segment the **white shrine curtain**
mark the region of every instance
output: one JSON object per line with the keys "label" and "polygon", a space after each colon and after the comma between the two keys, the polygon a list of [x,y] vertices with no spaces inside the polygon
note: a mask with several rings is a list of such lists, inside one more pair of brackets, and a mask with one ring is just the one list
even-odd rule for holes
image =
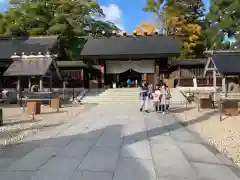
{"label": "white shrine curtain", "polygon": [[133,61],[131,60],[127,61],[107,60],[106,63],[106,73],[111,74],[119,74],[124,72],[130,69],[131,69],[139,73],[154,73],[155,71],[155,61],[153,60],[147,60]]}

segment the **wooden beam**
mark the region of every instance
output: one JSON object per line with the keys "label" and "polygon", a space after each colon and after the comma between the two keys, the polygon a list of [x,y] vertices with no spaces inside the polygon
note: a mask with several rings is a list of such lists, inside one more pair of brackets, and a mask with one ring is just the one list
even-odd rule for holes
{"label": "wooden beam", "polygon": [[222,91],[225,92],[226,92],[226,78],[224,77],[222,77]]}
{"label": "wooden beam", "polygon": [[211,55],[215,53],[222,53],[226,52],[233,53],[240,53],[240,51],[238,50],[208,50],[203,52],[206,54]]}
{"label": "wooden beam", "polygon": [[207,70],[208,72],[207,68],[209,67],[211,60],[211,58],[209,57],[206,65],[205,66],[203,76],[206,76]]}
{"label": "wooden beam", "polygon": [[217,68],[206,68],[207,71],[210,71],[217,70]]}

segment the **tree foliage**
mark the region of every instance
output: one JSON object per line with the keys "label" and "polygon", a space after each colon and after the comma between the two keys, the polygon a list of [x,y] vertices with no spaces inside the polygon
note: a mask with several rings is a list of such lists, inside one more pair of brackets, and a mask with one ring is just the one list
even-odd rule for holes
{"label": "tree foliage", "polygon": [[117,27],[114,24],[106,22],[99,21],[94,19],[93,17],[99,17],[104,16],[103,12],[99,5],[95,1],[87,0],[30,0],[18,4],[11,8],[6,12],[0,14],[0,34],[6,36],[12,36],[35,35],[62,35],[71,38],[76,36],[89,35],[98,36],[102,36],[102,31],[111,32],[113,29],[117,31]]}
{"label": "tree foliage", "polygon": [[136,25],[135,30],[138,36],[139,35],[145,35],[145,33],[148,33],[146,34],[151,35],[155,33],[156,31],[156,26],[154,24],[147,22],[144,21],[142,22],[137,26]]}
{"label": "tree foliage", "polygon": [[238,0],[211,0],[210,8],[205,21],[207,28],[205,34],[207,38],[206,39],[206,44],[209,49],[225,48],[229,48],[228,44],[230,44],[225,41],[227,38],[233,38],[237,40],[238,42],[240,39],[240,33],[239,35],[240,29],[240,1]]}
{"label": "tree foliage", "polygon": [[182,57],[197,57],[201,56],[204,49],[203,35],[202,30],[202,20],[201,20],[204,15],[204,3],[200,0],[169,0],[163,5],[161,0],[156,1],[152,0],[147,0],[147,7],[143,10],[154,12],[158,14],[163,13],[164,19],[164,26],[166,34],[167,35],[175,36],[181,38],[183,43],[182,54],[181,52]]}

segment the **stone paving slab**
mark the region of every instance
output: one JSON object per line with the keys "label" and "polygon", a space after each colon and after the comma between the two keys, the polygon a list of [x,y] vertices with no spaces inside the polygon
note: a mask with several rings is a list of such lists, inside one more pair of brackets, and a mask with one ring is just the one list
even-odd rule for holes
{"label": "stone paving slab", "polygon": [[38,171],[43,173],[48,172],[66,173],[72,173],[76,170],[80,163],[80,162],[77,158],[71,157],[53,157],[45,164],[41,168],[40,167]]}
{"label": "stone paving slab", "polygon": [[96,146],[89,152],[82,162],[78,168],[78,170],[83,171],[101,171],[114,172],[114,170],[115,170],[118,158],[119,148],[103,147]]}
{"label": "stone paving slab", "polygon": [[32,173],[31,172],[23,171],[5,171],[1,172],[0,170],[0,179],[3,180],[28,180]]}
{"label": "stone paving slab", "polygon": [[10,165],[11,166],[6,169],[8,170],[21,171],[32,171],[36,170],[48,161],[52,156],[56,155],[59,151],[59,149],[51,147],[45,147],[41,148],[38,148],[29,153],[25,156],[17,160]]}
{"label": "stone paving slab", "polygon": [[83,160],[83,159],[93,146],[95,144],[95,140],[83,139],[80,140],[74,140],[67,145],[57,156],[58,157],[74,157],[79,160],[77,161]]}
{"label": "stone paving slab", "polygon": [[30,178],[26,180],[56,180],[54,179],[61,180],[69,180],[70,177],[73,172],[69,173],[69,174],[62,172],[50,172],[52,171],[44,172],[44,173],[39,171],[39,172],[34,173],[34,175],[30,176]]}
{"label": "stone paving slab", "polygon": [[171,116],[167,114],[166,116],[154,112],[148,113],[140,113],[137,105],[112,104],[108,105],[99,105],[84,114],[79,116],[73,120],[60,131],[56,132],[50,131],[42,132],[17,145],[12,145],[0,151],[0,180],[52,180],[54,179],[61,180],[132,180],[223,180],[227,179],[232,180],[240,179],[227,167],[229,166],[221,161],[219,154],[217,156],[206,148],[195,136],[186,130]]}
{"label": "stone paving slab", "polygon": [[113,173],[105,172],[100,172],[84,171],[85,172],[76,171],[76,173],[75,171],[70,179],[71,180],[112,180],[113,176]]}
{"label": "stone paving slab", "polygon": [[40,146],[40,144],[36,143],[37,144],[33,143],[24,143],[20,144],[15,144],[7,146],[3,149],[2,148],[2,152],[0,152],[0,158],[20,158],[26,155],[31,152],[37,148],[41,147]]}
{"label": "stone paving slab", "polygon": [[153,159],[155,165],[156,171],[157,176],[177,176],[185,178],[190,178],[194,179],[196,176],[188,161],[187,160],[177,146],[172,144],[163,144],[165,145],[159,144],[151,144]]}
{"label": "stone paving slab", "polygon": [[123,157],[129,157],[141,159],[152,159],[151,151],[150,149],[149,142],[146,140],[142,140],[144,141],[138,141],[134,143],[130,144],[124,143],[123,141],[123,145],[122,147],[120,156]]}
{"label": "stone paving slab", "polygon": [[147,160],[132,158],[120,158],[120,159],[117,166],[114,178],[112,179],[115,180],[155,180],[156,178],[156,176],[153,163],[151,160]]}
{"label": "stone paving slab", "polygon": [[170,136],[163,136],[159,135],[157,136],[149,137],[149,140],[150,144],[163,144],[161,145],[170,144],[175,144],[175,143],[174,139]]}
{"label": "stone paving slab", "polygon": [[192,163],[195,170],[196,170],[197,174],[200,178],[212,180],[239,180],[239,177],[238,177],[231,172],[230,169],[225,166],[221,165],[212,164],[202,163]]}
{"label": "stone paving slab", "polygon": [[178,143],[178,145],[188,159],[189,160],[195,162],[200,162],[216,164],[223,164],[218,158],[205,147],[201,144],[183,143]]}
{"label": "stone paving slab", "polygon": [[122,138],[121,133],[116,131],[115,133],[113,132],[114,133],[107,132],[102,134],[102,135],[98,140],[96,144],[96,146],[108,147],[112,148],[110,147],[115,147],[120,148],[121,144],[123,139]]}

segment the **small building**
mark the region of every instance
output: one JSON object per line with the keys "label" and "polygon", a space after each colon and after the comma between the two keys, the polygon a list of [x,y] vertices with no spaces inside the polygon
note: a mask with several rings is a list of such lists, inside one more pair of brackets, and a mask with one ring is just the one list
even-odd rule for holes
{"label": "small building", "polygon": [[204,82],[202,82],[204,70],[207,60],[208,59],[203,58],[201,59],[185,59],[173,60],[169,65],[169,78],[174,79],[174,83],[175,87],[176,85],[185,87],[189,87],[193,86],[193,78],[197,78],[199,82],[199,84],[203,84],[204,86]]}
{"label": "small building", "polygon": [[214,87],[218,86],[222,86],[222,90],[225,92],[226,91],[232,91],[230,86],[228,85],[232,83],[240,85],[240,51],[233,50],[219,50],[217,51],[207,51],[208,57],[209,55],[208,61],[205,68],[204,73],[205,76],[213,76],[213,85]]}
{"label": "small building", "polygon": [[[37,70],[43,70],[47,67],[47,63],[40,58],[38,58],[38,62],[34,61],[38,55],[44,56],[46,55],[51,56],[49,63],[52,62],[56,63],[57,68],[51,68],[52,74],[52,83],[53,88],[61,88],[63,85],[63,81],[68,81],[68,86],[77,88],[79,87],[83,87],[86,80],[84,80],[84,70],[87,65],[80,61],[72,61],[63,45],[61,38],[57,36],[44,36],[42,37],[32,37],[10,38],[0,38],[0,69],[1,83],[3,88],[16,88],[17,76],[16,72],[19,71],[19,75],[24,75],[21,81],[22,88],[29,88],[29,79],[34,83],[38,82],[39,80],[35,74]],[[14,62],[13,56],[19,56],[18,59],[28,59],[28,63]],[[46,74],[43,78],[43,87],[49,87],[49,82],[48,77]],[[59,79],[59,73],[62,77],[62,79]],[[43,68],[43,63],[45,63],[46,67]],[[5,77],[2,76],[6,71]],[[7,73],[6,70],[11,67]],[[15,69],[13,72],[13,65]],[[59,72],[55,71],[59,69]],[[17,66],[19,68],[16,70]],[[31,61],[31,65],[29,64]],[[33,65],[35,62],[35,66]],[[29,71],[25,72],[22,71]],[[42,71],[41,74],[44,72]]]}

